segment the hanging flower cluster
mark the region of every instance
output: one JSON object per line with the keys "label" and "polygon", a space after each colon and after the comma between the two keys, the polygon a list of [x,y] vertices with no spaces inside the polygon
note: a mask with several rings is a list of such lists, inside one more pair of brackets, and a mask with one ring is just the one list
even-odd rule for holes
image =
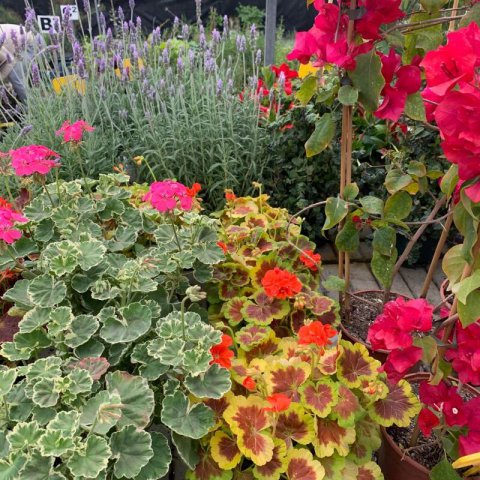
{"label": "hanging flower cluster", "polygon": [[15,223],[23,223],[28,222],[28,219],[18,212],[13,209],[12,205],[2,198],[0,196],[0,240],[1,240],[8,244],[12,244],[22,236],[21,231],[15,228]]}
{"label": "hanging flower cluster", "polygon": [[193,203],[195,196],[201,188],[199,184],[194,184],[190,189],[178,182],[171,180],[153,182],[150,186],[149,192],[144,196],[143,200],[151,203],[154,208],[161,212],[171,212],[176,208],[180,209],[184,211],[188,211],[192,209]]}
{"label": "hanging flower cluster", "polygon": [[395,122],[400,118],[405,108],[407,97],[412,94],[417,92],[421,86],[421,71],[418,65],[420,58],[418,57],[413,60],[411,65],[402,66],[401,61],[401,56],[391,49],[388,55],[380,54],[382,65],[382,74],[386,82],[381,94],[383,98],[383,102],[375,113],[375,117],[391,120]]}
{"label": "hanging flower cluster", "polygon": [[[421,64],[425,71],[427,86],[423,93],[429,118],[435,120],[439,128],[442,139],[442,145],[446,158],[451,162],[458,165],[458,169],[460,181],[472,181],[480,175],[480,163],[478,159],[480,155],[480,91],[478,87],[480,60],[480,27],[473,21],[469,26],[447,35],[448,40],[446,45],[440,47],[434,51],[428,52]],[[480,202],[480,182],[476,181],[466,186],[465,192],[470,199],[475,202]]]}
{"label": "hanging flower cluster", "polygon": [[46,175],[54,168],[60,166],[59,160],[61,155],[46,147],[41,145],[28,145],[8,152],[11,159],[11,164],[16,176],[28,176],[37,173],[41,175]]}
{"label": "hanging flower cluster", "polygon": [[318,12],[314,25],[309,31],[297,33],[293,50],[287,57],[290,60],[297,60],[304,64],[309,62],[313,57],[315,66],[322,66],[329,63],[350,70],[355,69],[356,64],[355,59],[358,55],[370,51],[373,47],[373,41],[381,38],[380,28],[382,24],[387,24],[402,18],[405,14],[399,9],[401,0],[361,0],[358,6],[364,10],[362,18],[355,22],[355,33],[367,41],[347,43],[349,17],[346,12],[348,4],[344,1],[337,5],[329,3],[325,0],[315,0],[314,7]]}

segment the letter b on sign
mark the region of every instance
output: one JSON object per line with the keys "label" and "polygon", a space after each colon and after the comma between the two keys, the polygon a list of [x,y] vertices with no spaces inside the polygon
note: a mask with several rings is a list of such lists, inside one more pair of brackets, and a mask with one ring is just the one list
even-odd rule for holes
{"label": "letter b on sign", "polygon": [[53,27],[56,22],[55,20],[58,19],[58,24],[60,24],[59,20],[60,20],[58,16],[41,15],[37,15],[37,19],[40,31],[43,33],[48,33],[51,28]]}

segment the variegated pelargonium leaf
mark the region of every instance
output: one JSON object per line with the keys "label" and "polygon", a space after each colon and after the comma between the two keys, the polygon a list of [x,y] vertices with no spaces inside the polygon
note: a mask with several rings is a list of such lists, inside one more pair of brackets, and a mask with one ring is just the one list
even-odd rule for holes
{"label": "variegated pelargonium leaf", "polygon": [[187,376],[185,380],[185,385],[192,394],[199,398],[207,398],[220,399],[224,394],[230,390],[231,386],[230,374],[228,370],[216,364],[212,364],[207,371],[197,376]]}
{"label": "variegated pelargonium leaf", "polygon": [[33,331],[38,328],[42,327],[48,323],[50,314],[52,310],[51,308],[44,308],[36,307],[26,312],[22,319],[19,323],[19,331],[22,333],[29,333]]}
{"label": "variegated pelargonium leaf", "polygon": [[152,316],[151,311],[148,307],[138,302],[129,304],[127,307],[120,308],[117,313],[110,315],[106,318],[100,332],[100,337],[107,342],[113,344],[131,342],[143,336],[150,329]]}
{"label": "variegated pelargonium leaf", "polygon": [[22,478],[34,480],[60,480],[52,472],[54,462],[55,458],[53,457],[47,458],[41,455],[40,451],[33,451],[27,458],[27,460],[22,469],[20,470],[18,478]]}
{"label": "variegated pelargonium leaf", "polygon": [[139,371],[140,375],[150,381],[158,380],[158,378],[169,370],[169,365],[166,365],[148,354],[148,343],[143,343],[135,345],[130,358],[132,363],[139,363]]}
{"label": "variegated pelargonium leaf", "polygon": [[290,311],[290,303],[286,300],[281,300],[269,297],[262,291],[260,291],[253,297],[253,301],[248,300],[242,308],[241,312],[245,321],[259,325],[269,325],[273,320],[286,318]]}
{"label": "variegated pelargonium leaf", "polygon": [[233,477],[233,472],[230,470],[223,470],[215,461],[207,450],[201,450],[199,460],[193,471],[188,471],[185,478],[188,480],[231,480]]}
{"label": "variegated pelargonium leaf", "polygon": [[339,425],[337,421],[330,418],[320,418],[316,417],[316,435],[312,443],[315,449],[315,453],[319,458],[330,457],[336,452],[341,456],[345,456],[349,453],[350,445],[353,444],[356,438],[356,433],[354,428],[350,427],[346,428]]}
{"label": "variegated pelargonium leaf", "polygon": [[314,418],[309,412],[307,413],[303,407],[297,403],[293,403],[287,410],[279,413],[276,423],[275,433],[275,437],[282,439],[286,444],[288,448],[292,448],[295,442],[302,445],[307,445],[311,443],[315,434],[314,425]]}
{"label": "variegated pelargonium leaf", "polygon": [[96,239],[92,239],[87,241],[83,241],[76,244],[78,255],[77,261],[79,265],[82,270],[87,271],[96,266],[100,264],[103,260],[106,252],[106,248],[102,242]]}
{"label": "variegated pelargonium leaf", "polygon": [[120,479],[124,477],[130,479],[134,479],[147,464],[154,454],[152,447],[152,440],[149,433],[135,428],[135,426],[130,425],[117,432],[113,433],[110,440],[110,444],[112,455],[116,460],[114,466],[114,473],[116,478]]}
{"label": "variegated pelargonium leaf", "polygon": [[257,262],[255,267],[251,269],[250,274],[251,281],[253,286],[257,289],[264,290],[261,282],[267,271],[271,270],[278,266],[278,259],[275,253],[270,255],[261,257],[257,259]]}
{"label": "variegated pelargonium leaf", "polygon": [[31,446],[36,444],[44,432],[40,427],[37,422],[23,422],[17,423],[7,435],[7,440],[10,447],[10,452],[17,452],[26,451]]}
{"label": "variegated pelargonium leaf", "polygon": [[102,437],[95,435],[90,435],[74,452],[67,462],[67,466],[71,473],[75,477],[96,478],[107,466],[112,452],[106,440]]}
{"label": "variegated pelargonium leaf", "polygon": [[308,363],[298,360],[285,364],[278,361],[269,363],[267,366],[266,380],[267,388],[269,394],[282,393],[289,397],[292,401],[299,402],[300,399],[299,388],[309,379],[311,371],[311,367]]}
{"label": "variegated pelargonium leaf", "polygon": [[59,457],[75,450],[76,446],[74,441],[75,437],[59,430],[46,430],[38,442],[41,454],[45,457]]}
{"label": "variegated pelargonium leaf", "polygon": [[230,325],[235,326],[239,324],[244,320],[244,316],[242,310],[245,305],[247,301],[247,297],[244,296],[240,297],[236,297],[222,304],[221,312],[228,321]]}
{"label": "variegated pelargonium leaf", "polygon": [[379,361],[371,357],[366,347],[359,343],[353,344],[347,341],[341,340],[340,344],[342,352],[337,361],[337,376],[340,382],[350,388],[359,388],[363,381],[368,381],[373,380],[377,377],[379,369],[381,365]]}
{"label": "variegated pelargonium leaf", "polygon": [[253,468],[254,478],[260,480],[276,480],[280,479],[282,474],[287,470],[288,461],[287,454],[287,447],[284,441],[278,439],[274,439],[274,447],[272,459],[264,465],[262,466],[255,465],[254,470]]}
{"label": "variegated pelargonium leaf", "polygon": [[176,391],[173,395],[166,395],[163,400],[161,418],[164,424],[180,435],[195,439],[205,436],[215,423],[215,416],[213,411],[208,407],[202,403],[192,405],[187,396],[180,391]]}
{"label": "variegated pelargonium leaf", "polygon": [[418,399],[412,391],[411,385],[406,380],[401,380],[397,385],[389,385],[389,394],[384,398],[378,400],[369,407],[368,410],[370,417],[379,424],[385,427],[396,425],[400,427],[406,427],[410,425],[411,419],[420,411],[420,403]]}
{"label": "variegated pelargonium leaf", "polygon": [[228,436],[225,432],[218,429],[210,440],[210,444],[211,456],[220,467],[224,470],[232,470],[237,466],[242,458],[242,455],[237,445],[235,437]]}
{"label": "variegated pelargonium leaf", "polygon": [[235,338],[242,350],[247,352],[275,337],[275,333],[270,327],[266,326],[251,325],[247,325],[235,333]]}
{"label": "variegated pelargonium leaf", "polygon": [[357,480],[384,480],[384,477],[379,465],[372,461],[359,466],[358,469],[358,473]]}
{"label": "variegated pelargonium leaf", "polygon": [[17,377],[17,368],[9,368],[4,366],[0,366],[0,397],[2,398],[9,393]]}
{"label": "variegated pelargonium leaf", "polygon": [[151,435],[153,455],[147,464],[143,466],[139,474],[134,478],[137,480],[155,480],[163,478],[168,473],[170,464],[172,459],[172,456],[168,442],[164,435],[158,432],[151,432],[150,435]]}
{"label": "variegated pelargonium leaf", "polygon": [[80,419],[80,423],[82,427],[91,430],[94,425],[93,433],[96,433],[100,435],[105,435],[112,427],[116,425],[122,416],[122,405],[120,396],[117,392],[112,393],[105,391],[100,391],[93,397],[89,399],[83,407],[82,413]]}
{"label": "variegated pelargonium leaf", "polygon": [[299,388],[302,404],[316,415],[323,418],[329,415],[332,409],[338,402],[338,384],[327,378],[323,378],[316,382],[308,382],[304,384]]}
{"label": "variegated pelargonium leaf", "polygon": [[67,292],[65,283],[56,280],[54,277],[47,274],[39,276],[34,279],[29,283],[27,293],[28,291],[28,296],[32,304],[38,307],[52,307],[61,303],[64,299]]}
{"label": "variegated pelargonium leaf", "polygon": [[74,316],[70,307],[58,307],[51,310],[49,315],[48,328],[48,333],[49,337],[53,339],[69,328],[74,320]]}
{"label": "variegated pelargonium leaf", "polygon": [[120,396],[122,407],[121,406],[122,415],[118,422],[119,429],[124,426],[133,425],[139,428],[143,428],[150,423],[150,418],[154,409],[154,392],[149,388],[148,383],[144,378],[132,375],[126,372],[116,371],[117,372],[107,374],[106,379],[107,389],[110,394],[117,394]]}
{"label": "variegated pelargonium leaf", "polygon": [[380,428],[376,422],[374,422],[368,415],[355,423],[356,435],[356,440],[350,449],[350,456],[359,464],[363,464],[372,458],[372,453],[380,447],[381,443]]}
{"label": "variegated pelargonium leaf", "polygon": [[264,408],[267,404],[262,398],[252,395],[247,398],[240,396],[236,396],[223,414],[225,419],[232,431],[237,437],[237,443],[239,448],[243,455],[252,460],[253,464],[263,466],[273,458],[274,443],[270,435],[264,432],[267,428],[271,426],[271,420]]}
{"label": "variegated pelargonium leaf", "polygon": [[48,244],[42,253],[40,260],[40,264],[45,271],[51,272],[56,276],[63,276],[67,274],[70,274],[75,270],[79,263],[79,257],[80,253],[77,246],[74,242],[67,240]]}
{"label": "variegated pelargonium leaf", "polygon": [[325,470],[321,463],[317,460],[314,460],[310,451],[303,449],[291,449],[288,454],[287,460],[288,464],[286,474],[287,480],[322,480],[325,475]]}
{"label": "variegated pelargonium leaf", "polygon": [[332,418],[336,419],[340,426],[347,427],[352,427],[355,423],[355,419],[360,417],[364,414],[364,410],[354,392],[344,385],[340,384],[338,388],[338,402],[333,408],[331,416]]}

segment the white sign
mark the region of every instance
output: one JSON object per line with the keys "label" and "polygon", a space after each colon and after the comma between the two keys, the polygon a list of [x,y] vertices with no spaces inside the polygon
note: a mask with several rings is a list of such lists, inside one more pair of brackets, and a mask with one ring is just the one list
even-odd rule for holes
{"label": "white sign", "polygon": [[60,25],[60,19],[58,16],[42,15],[37,15],[37,19],[40,31],[43,33],[47,33],[51,30],[50,29],[54,27],[54,24],[58,22],[58,25]]}
{"label": "white sign", "polygon": [[70,10],[70,20],[79,20],[79,11],[77,5],[62,5],[60,6],[62,17],[66,16],[65,15],[65,11],[68,7]]}

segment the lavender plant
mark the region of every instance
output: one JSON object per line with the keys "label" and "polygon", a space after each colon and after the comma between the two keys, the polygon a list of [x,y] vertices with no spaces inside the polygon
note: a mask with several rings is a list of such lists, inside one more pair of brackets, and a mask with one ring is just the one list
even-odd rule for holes
{"label": "lavender plant", "polygon": [[[227,18],[223,31],[207,32],[199,20],[196,25],[183,25],[177,20],[170,31],[162,31],[158,26],[148,35],[144,35],[139,17],[135,20],[132,9],[127,13],[119,9],[112,24],[102,15],[97,36],[92,35],[92,12],[87,0],[84,6],[86,21],[85,31],[68,19],[68,13],[47,35],[48,46],[38,51],[29,66],[28,102],[17,125],[9,130],[0,141],[0,151],[6,151],[24,144],[47,143],[63,154],[66,180],[81,176],[77,160],[69,156],[54,133],[66,119],[83,118],[96,127],[98,135],[85,141],[85,169],[88,176],[95,177],[121,164],[136,180],[143,181],[171,177],[187,183],[199,182],[206,186],[212,207],[217,206],[226,187],[242,193],[248,192],[252,181],[261,177],[268,160],[268,133],[258,123],[258,105],[254,97],[261,62],[257,34],[242,34],[229,30]],[[52,77],[65,77],[62,85],[57,84],[57,93],[52,86]],[[137,166],[131,159],[142,155],[146,161]],[[26,136],[22,130],[25,125],[33,126]],[[35,24],[30,18],[30,29]]]}

